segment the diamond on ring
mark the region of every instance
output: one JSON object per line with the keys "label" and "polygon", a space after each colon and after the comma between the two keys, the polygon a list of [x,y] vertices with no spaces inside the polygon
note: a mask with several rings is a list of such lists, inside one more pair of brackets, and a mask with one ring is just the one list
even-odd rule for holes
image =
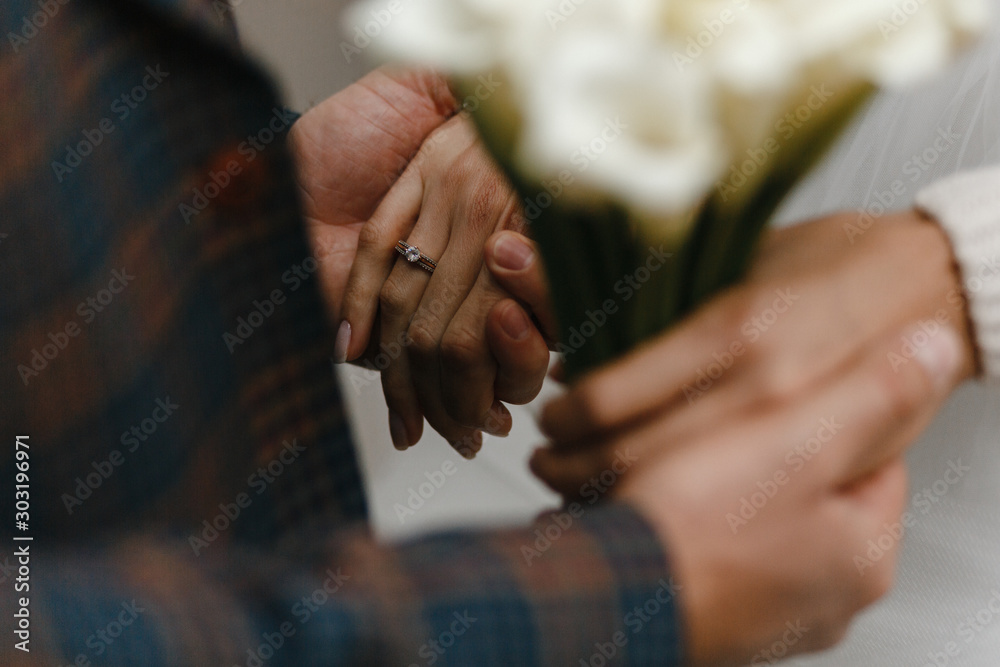
{"label": "diamond on ring", "polygon": [[410,263],[412,263],[429,272],[433,273],[437,266],[437,262],[426,255],[422,254],[418,247],[409,245],[405,241],[399,240],[396,245],[396,250]]}

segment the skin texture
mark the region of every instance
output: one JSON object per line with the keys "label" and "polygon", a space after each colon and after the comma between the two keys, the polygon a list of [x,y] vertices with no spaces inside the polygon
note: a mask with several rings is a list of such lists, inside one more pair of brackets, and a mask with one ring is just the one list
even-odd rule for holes
{"label": "skin texture", "polygon": [[[541,388],[550,355],[545,340],[525,311],[498,287],[483,263],[483,248],[490,236],[502,230],[521,230],[524,226],[517,198],[478,140],[470,122],[459,115],[434,131],[362,231],[344,299],[343,318],[351,323],[352,339],[345,358],[352,359],[365,353],[365,340],[380,341],[379,348],[390,353],[391,363],[382,369],[382,383],[388,405],[395,445],[402,450],[419,440],[424,416],[460,452],[480,449],[482,431],[505,436],[511,428],[510,414],[500,401],[521,404],[532,400]],[[440,262],[433,275],[400,260],[394,244],[401,238]],[[506,334],[506,340],[491,340],[491,334]]]}
{"label": "skin texture", "polygon": [[[522,306],[495,285],[482,267],[484,242],[496,230],[522,227],[513,194],[477,142],[467,120],[456,115],[456,102],[445,81],[430,72],[383,69],[371,74],[308,112],[293,126],[289,141],[298,163],[298,178],[310,240],[320,265],[319,278],[337,336],[338,355],[381,369],[395,445],[403,450],[420,439],[424,417],[464,455],[472,457],[482,443],[481,428],[502,436],[510,430],[510,415],[500,402],[525,403],[538,394],[549,358],[545,340]],[[442,262],[434,276],[401,261],[392,247],[405,237]]]}
{"label": "skin texture", "polygon": [[[694,665],[742,664],[779,640],[790,653],[827,648],[840,638],[853,614],[882,595],[892,582],[898,537],[878,561],[859,567],[856,557],[867,557],[869,542],[891,533],[905,502],[905,472],[899,456],[929,422],[952,389],[975,372],[976,363],[959,282],[948,244],[940,229],[910,211],[885,219],[852,244],[842,231],[850,216],[838,216],[770,234],[747,283],[716,299],[676,329],[584,379],[546,407],[540,422],[553,444],[533,457],[532,469],[555,489],[572,498],[625,451],[637,461],[617,479],[608,494],[632,503],[646,515],[670,547],[672,566],[685,588],[679,597],[687,622],[689,657]],[[811,629],[790,645],[785,622],[801,622]],[[716,363],[715,379],[698,385],[699,373]],[[757,492],[767,497],[762,507],[744,505]],[[743,352],[733,353],[732,343],[743,342]]]}
{"label": "skin texture", "polygon": [[[669,439],[681,441],[688,435],[796,403],[803,393],[843,375],[876,344],[912,324],[918,330],[935,319],[958,330],[962,338],[961,375],[964,379],[976,372],[975,349],[967,321],[963,294],[946,237],[936,226],[909,211],[883,220],[852,244],[842,229],[853,216],[837,216],[771,233],[761,248],[748,281],[709,303],[678,327],[638,349],[624,359],[581,380],[568,393],[546,406],[541,419],[542,430],[552,438],[552,448],[538,452],[533,469],[558,490],[569,492],[594,470],[603,470],[613,449],[617,432],[653,419],[669,424]],[[901,333],[883,359],[891,371],[899,367],[890,351],[906,359]],[[933,415],[932,410],[912,429],[917,433]]]}
{"label": "skin texture", "polygon": [[[900,453],[934,414],[952,387],[976,368],[960,291],[944,235],[913,213],[882,221],[851,245],[837,217],[770,236],[748,283],[715,300],[674,331],[583,380],[546,408],[541,424],[553,442],[532,459],[533,471],[566,496],[580,495],[585,484],[610,470],[616,477],[605,493],[635,505],[667,546],[679,590],[689,661],[697,665],[741,664],[780,641],[790,654],[827,647],[840,638],[853,614],[885,593],[892,582],[899,540],[862,568],[856,561],[897,522],[905,502],[906,481]],[[481,444],[479,429],[506,432],[509,417],[498,401],[524,402],[535,396],[547,358],[544,333],[553,331],[541,263],[521,229],[515,201],[461,119],[448,120],[450,102],[431,77],[380,74],[303,118],[292,137],[303,163],[302,187],[315,248],[333,247],[322,273],[335,324],[351,322],[350,336],[337,341],[345,359],[362,359],[404,337],[407,342],[383,372],[394,441],[402,449],[419,439],[423,415],[464,454],[472,455]],[[397,260],[393,246],[402,237],[442,262],[434,277]],[[904,345],[930,316],[941,321],[911,355]],[[707,387],[698,388],[699,372],[717,362],[726,367]],[[381,186],[374,177],[394,164],[408,165]],[[758,492],[768,499],[749,516],[740,510]],[[622,472],[613,461],[620,455],[633,462]],[[359,125],[338,135],[338,122]],[[734,341],[745,344],[739,355],[731,352]]]}

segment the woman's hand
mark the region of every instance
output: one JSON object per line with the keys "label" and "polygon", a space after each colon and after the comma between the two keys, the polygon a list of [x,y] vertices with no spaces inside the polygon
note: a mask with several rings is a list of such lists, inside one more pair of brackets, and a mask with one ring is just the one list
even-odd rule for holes
{"label": "woman's hand", "polygon": [[[545,293],[540,264],[508,251],[524,244],[491,240],[486,254],[512,264],[519,302],[493,287],[487,275],[473,269],[483,261],[483,244],[492,230],[521,224],[508,187],[475,143],[468,125],[455,120],[443,128],[458,106],[444,79],[430,72],[386,68],[375,71],[305,114],[293,127],[289,139],[295,156],[310,242],[319,265],[318,276],[333,324],[341,330],[337,352],[342,358],[364,359],[384,372],[387,399],[394,414],[391,431],[401,449],[419,440],[422,428],[421,410],[425,410],[432,425],[468,454],[479,448],[477,430],[460,424],[488,426],[492,433],[509,431],[509,415],[497,401],[525,403],[538,394],[548,357],[546,345],[521,304],[531,307]],[[412,240],[430,254],[442,242],[450,249],[440,280],[432,281],[419,269],[406,265],[385,284],[396,261],[395,241],[407,238],[418,213],[399,217],[394,206],[402,200],[410,204],[417,189],[426,190],[427,210],[421,232],[430,224],[428,241]],[[392,317],[375,319],[381,295]],[[431,290],[425,310],[418,310],[423,287]],[[435,319],[407,320],[407,309]],[[421,367],[419,378],[413,375],[411,359]],[[442,372],[433,368],[433,358],[440,355]],[[421,195],[416,211],[423,210],[424,199]],[[404,345],[393,344],[402,332]]]}
{"label": "woman's hand", "polygon": [[[975,369],[975,355],[965,311],[963,293],[947,239],[935,225],[910,212],[880,220],[860,237],[845,234],[845,226],[857,220],[846,214],[772,233],[759,253],[748,281],[709,303],[679,327],[608,368],[597,371],[545,408],[541,426],[554,445],[537,453],[533,461],[534,471],[553,487],[571,496],[591,475],[605,469],[623,438],[644,449],[666,449],[724,424],[738,425],[765,414],[791,409],[817,387],[843,377],[862,360],[876,355],[888,382],[926,348],[953,328],[962,339],[959,380],[971,376]],[[904,418],[890,411],[883,416],[897,440],[909,442],[931,420],[938,406],[935,402]],[[886,344],[885,337],[916,321],[914,329]],[[892,452],[873,450],[870,463],[873,467]],[[633,438],[643,424],[653,437]]]}
{"label": "woman's hand", "polygon": [[[511,430],[510,414],[501,402],[522,404],[534,399],[541,387],[550,357],[547,342],[527,310],[498,287],[484,263],[484,249],[492,261],[506,264],[521,281],[514,285],[523,304],[543,317],[548,313],[540,261],[517,233],[524,225],[517,197],[481,145],[470,122],[459,115],[434,131],[360,232],[357,250],[344,292],[336,353],[339,361],[365,360],[379,369],[390,414],[390,431],[396,448],[405,449],[420,440],[424,418],[462,454],[470,457],[482,446],[482,431],[503,436]],[[395,247],[401,239],[438,262],[433,274],[401,258]],[[490,236],[509,229],[489,242]]]}
{"label": "woman's hand", "polygon": [[359,233],[429,135],[455,113],[457,104],[445,80],[432,72],[384,68],[375,71],[308,111],[293,126],[289,134],[289,146],[296,160],[297,174],[309,240],[319,265],[318,276],[332,322],[339,323],[344,291],[357,248]]}

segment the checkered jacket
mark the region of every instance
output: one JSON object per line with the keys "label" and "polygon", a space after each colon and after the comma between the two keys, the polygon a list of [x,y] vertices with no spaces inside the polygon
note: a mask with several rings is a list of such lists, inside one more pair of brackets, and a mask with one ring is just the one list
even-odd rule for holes
{"label": "checkered jacket", "polygon": [[331,341],[316,284],[294,269],[311,262],[284,137],[291,122],[270,81],[238,48],[227,5],[220,0],[4,0],[0,14],[0,476],[0,663],[56,665],[531,665],[676,664],[680,653],[673,586],[662,549],[647,525],[628,508],[607,503],[546,517],[533,527],[491,532],[456,532],[391,547],[374,542],[366,525],[366,501],[341,397],[330,369]]}

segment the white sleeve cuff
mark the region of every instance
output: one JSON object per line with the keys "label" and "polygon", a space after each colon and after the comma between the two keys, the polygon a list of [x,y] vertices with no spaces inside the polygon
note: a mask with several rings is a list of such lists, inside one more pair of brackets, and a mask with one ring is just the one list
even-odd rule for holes
{"label": "white sleeve cuff", "polygon": [[977,171],[965,172],[937,182],[919,193],[916,199],[917,208],[936,219],[949,237],[962,274],[963,285],[985,378],[994,381],[1000,381],[1000,166]]}

